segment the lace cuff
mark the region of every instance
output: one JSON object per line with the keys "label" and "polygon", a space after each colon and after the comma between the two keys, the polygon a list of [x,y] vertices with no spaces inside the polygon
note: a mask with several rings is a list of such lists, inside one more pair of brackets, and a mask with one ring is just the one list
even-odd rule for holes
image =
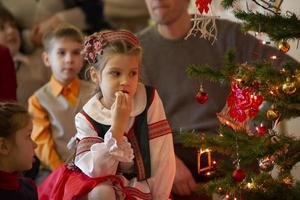
{"label": "lace cuff", "polygon": [[131,145],[128,141],[127,137],[123,136],[123,138],[122,142],[118,145],[116,139],[112,137],[112,131],[111,133],[110,131],[106,133],[104,137],[104,143],[110,155],[111,155],[117,160],[121,162],[132,162],[133,158],[134,158],[133,149],[132,150]]}

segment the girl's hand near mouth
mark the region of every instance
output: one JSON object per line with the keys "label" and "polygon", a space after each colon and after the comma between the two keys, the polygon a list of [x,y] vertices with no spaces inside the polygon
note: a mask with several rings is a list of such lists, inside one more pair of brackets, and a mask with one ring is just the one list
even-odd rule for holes
{"label": "girl's hand near mouth", "polygon": [[116,93],[116,98],[114,103],[111,108],[112,116],[112,124],[111,128],[113,137],[117,140],[117,143],[121,142],[123,136],[125,132],[125,128],[129,119],[132,107],[132,99],[126,91],[119,91],[117,92]]}

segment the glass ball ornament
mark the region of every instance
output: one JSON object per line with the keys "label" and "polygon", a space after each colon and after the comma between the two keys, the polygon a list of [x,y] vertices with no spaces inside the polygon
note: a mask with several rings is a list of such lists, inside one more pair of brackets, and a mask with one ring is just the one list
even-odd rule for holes
{"label": "glass ball ornament", "polygon": [[203,104],[207,102],[208,100],[208,94],[206,92],[200,91],[196,94],[196,96],[195,97],[197,101],[199,104]]}
{"label": "glass ball ornament", "polygon": [[200,104],[203,104],[207,102],[208,100],[208,93],[205,92],[203,88],[203,86],[201,83],[200,86],[199,90],[196,95],[195,97],[196,101]]}
{"label": "glass ball ornament", "polygon": [[297,88],[296,86],[296,82],[292,81],[287,80],[289,81],[285,82],[282,86],[282,89],[284,93],[290,95],[296,92]]}
{"label": "glass ball ornament", "polygon": [[258,136],[262,136],[266,134],[268,130],[268,128],[261,123],[259,126],[255,127],[256,131]]}
{"label": "glass ball ornament", "polygon": [[238,168],[234,170],[232,174],[232,178],[237,182],[241,182],[245,179],[246,175],[245,171],[243,169],[239,168]]}
{"label": "glass ball ornament", "polygon": [[279,113],[276,109],[272,108],[271,107],[268,111],[267,109],[266,115],[267,119],[272,120],[274,120],[278,118],[279,117]]}
{"label": "glass ball ornament", "polygon": [[281,52],[287,53],[288,52],[290,48],[290,44],[286,41],[281,41],[283,42],[279,42],[278,47]]}

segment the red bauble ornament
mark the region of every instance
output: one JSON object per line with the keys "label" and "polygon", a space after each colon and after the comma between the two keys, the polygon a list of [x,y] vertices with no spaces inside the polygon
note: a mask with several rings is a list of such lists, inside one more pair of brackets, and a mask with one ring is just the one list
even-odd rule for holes
{"label": "red bauble ornament", "polygon": [[255,128],[257,132],[258,135],[261,136],[265,135],[266,134],[268,129],[262,124],[259,125],[261,126],[258,126]]}
{"label": "red bauble ornament", "polygon": [[199,91],[196,95],[195,97],[198,103],[203,104],[207,102],[208,98],[208,94],[206,92],[200,91]]}
{"label": "red bauble ornament", "polygon": [[235,169],[232,174],[233,179],[237,182],[239,182],[243,181],[246,176],[246,175],[243,169],[237,168],[239,169]]}

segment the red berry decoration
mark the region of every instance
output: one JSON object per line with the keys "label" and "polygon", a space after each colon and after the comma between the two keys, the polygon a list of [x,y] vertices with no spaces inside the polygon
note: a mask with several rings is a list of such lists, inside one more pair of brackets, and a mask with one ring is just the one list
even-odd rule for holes
{"label": "red berry decoration", "polygon": [[239,182],[243,181],[246,176],[246,175],[243,169],[237,168],[239,169],[235,169],[232,174],[233,179],[237,182]]}
{"label": "red berry decoration", "polygon": [[199,91],[196,95],[196,97],[195,97],[198,103],[203,104],[206,102],[207,102],[208,98],[208,94],[205,92],[203,92]]}
{"label": "red berry decoration", "polygon": [[200,88],[198,92],[195,97],[198,103],[203,104],[207,102],[208,98],[208,94],[206,92],[205,93],[202,85],[201,83]]}
{"label": "red berry decoration", "polygon": [[262,124],[259,125],[261,126],[258,126],[255,128],[257,132],[258,135],[261,136],[265,135],[266,134],[268,129]]}

